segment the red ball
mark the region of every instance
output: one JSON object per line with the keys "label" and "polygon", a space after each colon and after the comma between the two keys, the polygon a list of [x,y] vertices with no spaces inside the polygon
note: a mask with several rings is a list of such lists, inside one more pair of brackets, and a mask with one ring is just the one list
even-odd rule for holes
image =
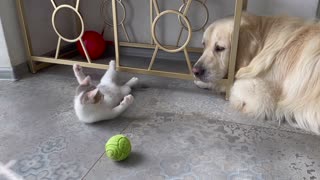
{"label": "red ball", "polygon": [[[106,43],[102,35],[94,31],[85,31],[82,37],[82,39],[83,41],[89,56],[91,59],[92,60],[97,59],[102,56],[106,49]],[[78,50],[81,55],[85,58],[86,58],[84,51],[81,45],[80,41],[79,40],[76,44]]]}

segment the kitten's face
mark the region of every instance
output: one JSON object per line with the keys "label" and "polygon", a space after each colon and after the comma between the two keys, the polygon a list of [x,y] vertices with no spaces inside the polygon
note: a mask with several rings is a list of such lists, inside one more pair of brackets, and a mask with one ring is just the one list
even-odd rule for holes
{"label": "kitten's face", "polygon": [[77,88],[76,91],[76,95],[77,97],[80,96],[80,100],[81,104],[96,104],[100,102],[103,98],[103,94],[98,90],[98,88],[90,83],[90,78],[88,77],[87,76]]}

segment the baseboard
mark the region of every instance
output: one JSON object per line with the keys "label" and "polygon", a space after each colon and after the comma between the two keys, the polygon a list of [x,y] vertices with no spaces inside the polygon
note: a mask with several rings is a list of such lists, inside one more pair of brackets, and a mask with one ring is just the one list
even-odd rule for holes
{"label": "baseboard", "polygon": [[9,67],[0,67],[0,80],[15,80],[15,76],[14,73],[13,68]]}
{"label": "baseboard", "polygon": [[26,62],[12,67],[0,67],[0,80],[10,80],[15,81],[21,79],[23,75],[29,73],[28,66]]}

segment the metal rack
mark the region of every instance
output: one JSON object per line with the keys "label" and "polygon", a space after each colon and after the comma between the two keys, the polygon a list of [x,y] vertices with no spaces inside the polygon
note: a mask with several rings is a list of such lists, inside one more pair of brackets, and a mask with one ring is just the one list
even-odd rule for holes
{"label": "metal rack", "polygon": [[[127,34],[124,24],[124,19],[118,24],[118,19],[117,6],[120,4],[123,8],[125,14],[125,8],[120,0],[110,0],[112,3],[113,24],[109,23],[109,25],[113,27],[114,33],[115,55],[117,70],[125,72],[138,73],[142,74],[184,79],[193,80],[194,78],[191,72],[191,64],[188,52],[202,52],[202,48],[191,48],[187,47],[194,31],[202,30],[204,28],[196,29],[192,29],[191,25],[187,17],[187,14],[191,4],[194,1],[196,1],[204,5],[205,1],[196,0],[182,0],[183,4],[179,10],[167,10],[160,12],[158,4],[158,0],[150,0],[150,20],[151,36],[152,38],[150,44],[135,43],[131,42]],[[76,0],[75,7],[65,4],[57,6],[54,0],[51,0],[54,10],[52,16],[52,24],[55,31],[58,36],[58,39],[55,57],[36,56],[32,54],[32,46],[24,11],[24,0],[17,0],[18,12],[20,19],[24,39],[27,52],[28,64],[33,74],[39,70],[46,67],[51,64],[55,64],[72,65],[76,63],[84,67],[102,69],[107,69],[108,65],[96,63],[92,62],[81,39],[84,32],[84,23],[79,11],[80,0]],[[167,46],[160,44],[160,43],[155,32],[155,28],[158,21],[162,16],[168,14],[174,14],[178,16],[181,27],[179,38],[176,46]],[[247,0],[235,0],[234,27],[230,58],[227,79],[224,79],[222,83],[226,85],[227,89],[226,96],[228,98],[230,94],[230,89],[234,81],[235,69],[240,23],[242,11],[247,5]],[[126,47],[145,48],[154,49],[154,52],[147,69],[122,66],[120,65],[119,46]],[[184,52],[185,58],[189,73],[180,73],[164,71],[154,70],[152,68],[159,50],[162,50],[171,53]],[[63,8],[73,10],[80,20],[79,29],[80,27],[80,35],[74,39],[68,39],[62,36],[55,27],[55,23],[54,21],[56,13]],[[69,59],[64,59],[59,57],[60,44],[62,40],[72,43],[80,41],[86,56],[87,62],[80,62]],[[120,26],[126,35],[127,42],[120,42],[118,38],[118,26]],[[179,45],[181,34],[184,29],[188,32],[188,38],[180,47]],[[157,14],[153,17],[154,12]],[[206,12],[208,10],[205,5]]]}

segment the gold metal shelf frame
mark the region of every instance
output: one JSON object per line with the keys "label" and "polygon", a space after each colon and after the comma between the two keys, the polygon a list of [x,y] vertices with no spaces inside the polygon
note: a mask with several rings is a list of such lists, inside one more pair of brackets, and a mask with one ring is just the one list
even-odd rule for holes
{"label": "gold metal shelf frame", "polygon": [[[117,4],[122,6],[123,10],[126,11],[121,0],[108,0],[112,2],[112,6],[113,24],[105,22],[105,24],[113,27],[114,33],[115,55],[117,70],[125,72],[136,73],[181,79],[194,80],[194,78],[191,72],[191,63],[189,57],[188,52],[202,52],[202,48],[193,48],[187,47],[192,37],[192,32],[202,30],[204,26],[198,29],[192,29],[191,25],[188,19],[187,14],[191,4],[194,1],[203,5],[207,1],[194,0],[182,0],[183,4],[179,10],[167,10],[160,12],[158,5],[158,0],[150,0],[150,17],[151,39],[150,44],[136,43],[130,42],[123,20],[119,23],[118,22]],[[54,10],[52,16],[52,24],[54,30],[58,36],[58,39],[55,57],[36,56],[32,54],[32,46],[27,22],[25,16],[24,6],[23,4],[25,0],[16,0],[17,4],[18,13],[20,20],[22,31],[27,52],[27,56],[28,64],[32,73],[36,73],[37,71],[46,67],[52,64],[72,65],[76,63],[84,67],[100,69],[107,69],[108,65],[101,64],[92,62],[85,47],[81,38],[84,32],[84,23],[79,11],[80,0],[75,0],[75,7],[65,4],[57,6],[54,0],[51,0]],[[181,26],[179,38],[177,42],[177,46],[166,46],[161,44],[157,38],[155,28],[158,21],[162,16],[167,14],[176,14],[179,18],[179,22]],[[247,0],[235,0],[234,27],[228,73],[228,77],[222,81],[227,87],[226,96],[227,100],[230,94],[230,89],[234,81],[236,59],[240,25],[242,10],[247,8]],[[183,51],[185,56],[186,61],[189,72],[188,74],[163,71],[153,70],[152,67],[159,49],[171,53]],[[127,67],[120,65],[119,48],[120,46],[129,47],[154,49],[154,52],[147,69]],[[55,26],[55,17],[57,12],[62,9],[69,9],[73,11],[80,20],[79,28],[80,28],[79,36],[74,39],[69,39],[62,36]],[[61,40],[63,40],[71,43],[79,41],[83,47],[87,62],[80,62],[72,60],[59,58],[59,53]],[[119,42],[118,35],[118,26],[120,26],[125,33],[127,42]],[[180,38],[183,30],[187,30],[188,34],[187,40],[179,47]],[[204,6],[206,12],[208,12],[207,6]],[[156,16],[152,17],[155,9]],[[207,23],[208,15],[204,23]]]}

